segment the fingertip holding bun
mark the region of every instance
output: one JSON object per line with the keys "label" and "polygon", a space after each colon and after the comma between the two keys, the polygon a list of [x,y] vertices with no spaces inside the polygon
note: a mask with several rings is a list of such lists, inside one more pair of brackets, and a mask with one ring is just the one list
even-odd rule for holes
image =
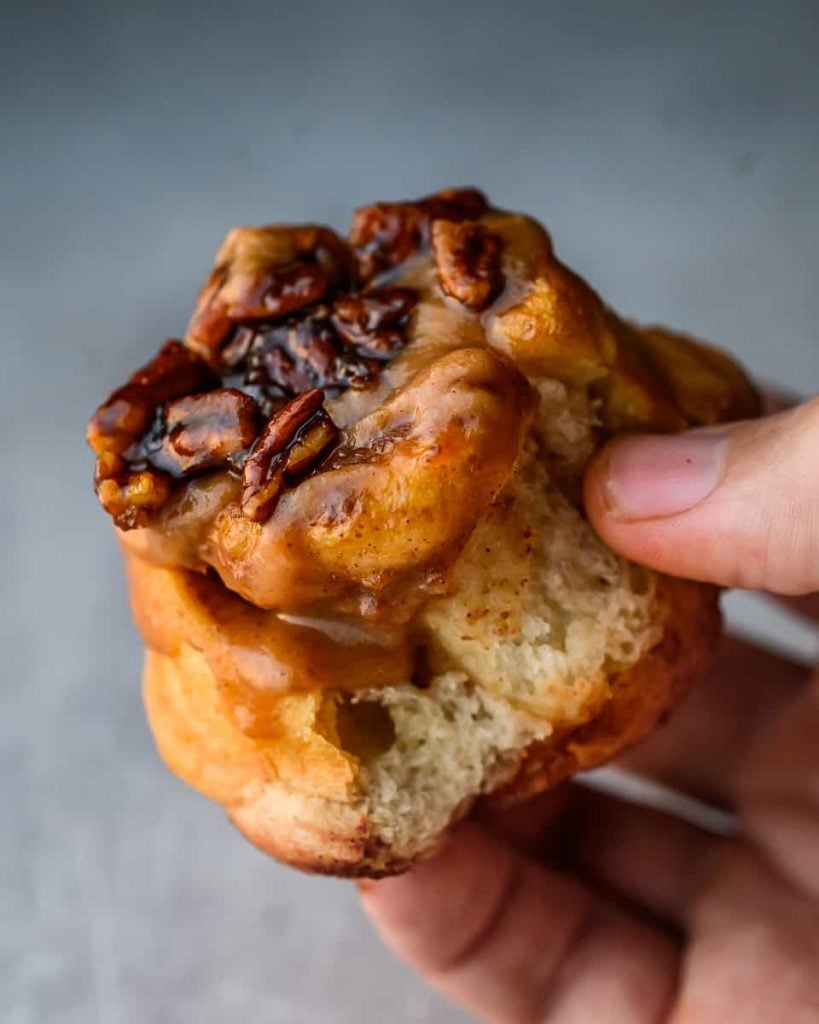
{"label": "fingertip holding bun", "polygon": [[586,284],[556,260],[547,234],[530,218],[494,210],[476,189],[447,191],[417,202],[377,204],[358,211],[349,243],[316,225],[233,230],[203,291],[185,345],[168,346],[100,407],[89,428],[101,501],[119,525],[135,616],[146,644],[144,700],[159,752],[174,774],[222,806],[246,838],[273,856],[304,870],[350,877],[382,877],[427,856],[477,799],[520,800],[605,761],[652,730],[709,664],[721,631],[716,588],[660,576],[609,551],[589,524],[582,505],[583,474],[602,444],[626,431],[666,432],[755,414],[758,399],[741,371],[724,355],[682,336],[626,324]]}

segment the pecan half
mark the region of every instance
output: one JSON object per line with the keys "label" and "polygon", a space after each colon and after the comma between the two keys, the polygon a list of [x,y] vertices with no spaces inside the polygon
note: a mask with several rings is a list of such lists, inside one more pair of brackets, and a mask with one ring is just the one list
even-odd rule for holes
{"label": "pecan half", "polygon": [[219,387],[221,381],[202,360],[178,341],[171,340],[164,345],[153,359],[135,372],[124,386],[114,391],[98,409],[89,422],[86,435],[88,444],[98,455],[104,451],[123,452],[142,436],[150,425],[156,408],[166,401],[194,392],[200,392]]}
{"label": "pecan half", "polygon": [[287,478],[292,479],[310,469],[325,453],[338,437],[339,431],[323,407],[324,396],[321,389],[313,389],[293,399],[273,416],[245,464],[242,481],[241,507],[245,515],[257,523],[265,522],[273,512]]}
{"label": "pecan half", "polygon": [[305,428],[301,429],[288,450],[285,473],[288,478],[295,478],[305,473],[314,466],[339,436],[339,430],[327,412],[322,408],[312,418]]}
{"label": "pecan half", "polygon": [[407,343],[405,328],[417,298],[415,291],[403,288],[384,288],[356,296],[348,295],[337,299],[333,306],[332,319],[335,328],[344,339],[365,354],[380,359],[388,359]]}
{"label": "pecan half", "polygon": [[453,220],[474,219],[483,215],[488,209],[487,199],[479,190],[471,188],[446,190],[413,202],[393,203],[379,203],[356,209],[349,237],[350,243],[353,248],[361,281],[367,282],[377,275],[403,262],[429,241],[429,230],[432,220],[443,218]]}
{"label": "pecan half", "polygon": [[432,224],[432,243],[439,280],[444,292],[475,312],[485,309],[499,293],[503,283],[500,263],[501,243],[498,236],[490,232],[478,221],[466,220],[461,222],[437,218]]}
{"label": "pecan half", "polygon": [[279,318],[316,303],[332,290],[346,283],[350,275],[351,258],[346,244],[330,229],[312,225],[295,227],[237,228],[230,232],[217,255],[216,266],[202,289],[187,335],[187,345],[215,365],[222,365],[221,352],[236,324]]}
{"label": "pecan half", "polygon": [[223,466],[250,447],[258,433],[258,408],[253,398],[233,388],[226,388],[176,399],[165,406],[163,435],[158,449],[148,454],[152,464],[176,477],[188,476]]}

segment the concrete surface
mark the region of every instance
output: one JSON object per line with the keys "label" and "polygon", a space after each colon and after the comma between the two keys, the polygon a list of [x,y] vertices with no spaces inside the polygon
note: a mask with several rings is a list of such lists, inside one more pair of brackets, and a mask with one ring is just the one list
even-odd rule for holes
{"label": "concrete surface", "polygon": [[[552,229],[560,250],[624,313],[688,328],[732,348],[755,373],[803,393],[818,388],[819,73],[815,5],[808,3],[366,3],[303,3],[4,4],[0,63],[0,319],[4,368],[0,382],[3,490],[0,533],[2,644],[0,899],[0,1019],[11,1024],[377,1024],[463,1020],[390,958],[369,932],[348,883],[306,878],[266,861],[232,832],[219,812],[166,774],[153,753],[138,699],[139,644],[129,622],[117,553],[90,489],[91,459],[82,442],[84,420],[101,396],[165,337],[183,329],[198,285],[225,229],[236,222],[313,218],[345,227],[352,206],[370,199],[413,196],[446,184],[475,182],[500,204],[538,213]],[[798,644],[801,638],[746,597],[732,603],[735,616]]]}

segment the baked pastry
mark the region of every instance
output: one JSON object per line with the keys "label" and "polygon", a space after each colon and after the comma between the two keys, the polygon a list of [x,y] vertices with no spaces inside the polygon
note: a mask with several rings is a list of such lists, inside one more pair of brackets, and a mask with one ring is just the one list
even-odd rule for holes
{"label": "baked pastry", "polygon": [[547,234],[530,218],[493,209],[477,190],[461,188],[409,203],[382,203],[357,210],[348,241],[317,225],[238,228],[227,234],[183,341],[171,341],[98,409],[89,426],[99,500],[115,521],[125,556],[135,617],[146,643],[145,704],[160,754],[180,778],[225,806],[239,830],[268,853],[306,870],[372,877],[400,871],[425,854],[480,795],[510,800],[534,793],[606,760],[651,730],[708,664],[719,632],[718,592],[709,586],[661,577],[608,551],[583,518],[582,472],[597,447],[618,431],[668,431],[756,414],[758,397],[738,366],[709,346],[661,329],[639,329],[616,316],[581,279],[556,260]]}

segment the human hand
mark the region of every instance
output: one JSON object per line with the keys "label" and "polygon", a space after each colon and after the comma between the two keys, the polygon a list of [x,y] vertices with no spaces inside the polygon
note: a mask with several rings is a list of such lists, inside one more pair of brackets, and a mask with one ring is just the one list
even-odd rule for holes
{"label": "human hand", "polygon": [[[483,1020],[510,1024],[726,1024],[819,1022],[819,674],[739,639],[727,638],[712,676],[702,681],[669,724],[623,761],[624,765],[737,813],[737,838],[718,837],[678,818],[570,783],[511,809],[485,808],[459,827],[435,856],[403,876],[361,884],[362,904],[385,943],[442,991]],[[586,504],[591,521],[608,544],[632,558],[671,574],[778,594],[797,612],[819,624],[819,398],[766,419],[675,436],[618,440],[597,458],[587,477]]]}

